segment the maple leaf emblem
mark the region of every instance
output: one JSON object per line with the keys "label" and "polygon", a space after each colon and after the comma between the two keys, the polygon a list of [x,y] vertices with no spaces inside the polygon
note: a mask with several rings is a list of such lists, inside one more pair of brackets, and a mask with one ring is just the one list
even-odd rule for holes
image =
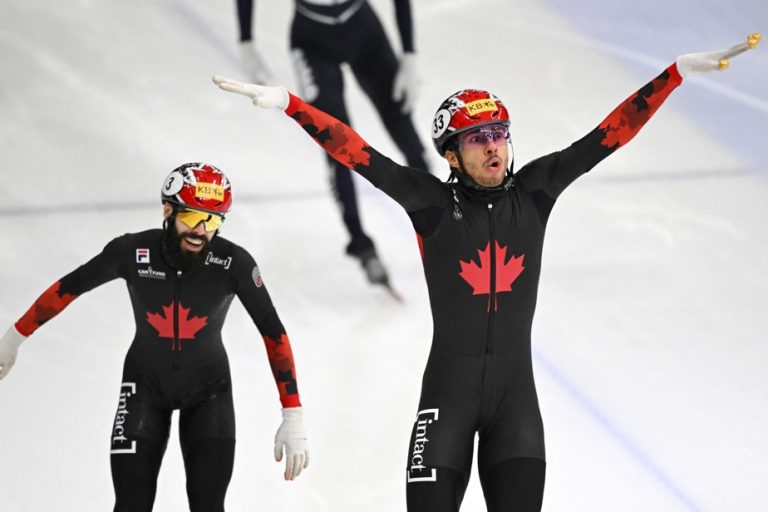
{"label": "maple leaf emblem", "polygon": [[[180,302],[178,305],[178,340],[195,339],[195,334],[207,324],[207,317],[199,317],[195,316],[189,317],[190,308],[185,308]],[[160,338],[174,338],[174,317],[173,313],[174,305],[173,301],[167,306],[163,306],[163,311],[160,313],[151,313],[147,312],[147,320],[157,331]],[[181,342],[179,341],[179,350],[181,350]]]}
{"label": "maple leaf emblem", "polygon": [[[460,260],[461,271],[460,275],[473,289],[473,295],[480,295],[485,294],[489,295],[489,310],[490,308],[491,262],[490,240],[483,251],[478,249],[479,265],[473,260],[467,261]],[[513,253],[510,260],[506,260],[507,246],[501,247],[498,242],[495,242],[496,269],[495,274],[495,293],[510,292],[512,283],[517,279],[524,269],[523,262],[524,254],[516,257]]]}

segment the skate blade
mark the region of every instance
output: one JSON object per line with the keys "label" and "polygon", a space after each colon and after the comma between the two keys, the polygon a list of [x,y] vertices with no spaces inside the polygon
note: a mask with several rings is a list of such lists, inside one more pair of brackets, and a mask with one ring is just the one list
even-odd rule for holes
{"label": "skate blade", "polygon": [[383,287],[392,298],[399,303],[404,303],[404,299],[402,295],[388,283],[387,284],[383,284]]}

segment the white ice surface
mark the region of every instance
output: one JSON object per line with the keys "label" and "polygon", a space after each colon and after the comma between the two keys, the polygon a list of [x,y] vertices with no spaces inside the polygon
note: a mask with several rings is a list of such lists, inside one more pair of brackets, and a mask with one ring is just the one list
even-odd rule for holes
{"label": "white ice surface", "polygon": [[[408,218],[394,203],[359,179],[365,222],[406,301],[402,306],[366,284],[355,262],[343,255],[345,236],[328,189],[323,155],[282,113],[257,111],[243,99],[219,92],[209,81],[213,73],[239,77],[233,2],[173,0],[128,2],[5,0],[0,5],[0,140],[1,168],[0,323],[10,326],[48,285],[99,251],[114,236],[159,225],[158,189],[167,171],[184,161],[207,160],[230,173],[236,204],[223,233],[255,254],[293,344],[312,455],[311,467],[295,482],[285,483],[271,453],[279,406],[260,337],[241,306],[234,304],[224,334],[232,365],[238,423],[237,453],[227,510],[404,511],[404,465],[432,328],[419,254]],[[768,257],[766,144],[768,47],[733,60],[730,71],[685,82],[637,138],[564,193],[550,220],[534,332],[534,362],[547,439],[548,465],[545,511],[760,511],[768,508],[768,391]],[[424,84],[414,120],[426,139],[434,109],[447,94],[468,86],[489,88],[504,99],[513,114],[512,131],[518,165],[571,143],[593,128],[614,107],[683,52],[721,49],[742,41],[749,31],[768,31],[768,7],[763,0],[661,2],[414,0],[417,45]],[[17,365],[0,386],[0,511],[102,511],[112,509],[108,446],[124,355],[134,331],[125,285],[117,281],[84,295],[22,346]],[[257,40],[283,84],[295,85],[286,47],[292,2],[269,0],[257,7]],[[155,511],[185,510],[183,465],[174,429],[161,472]],[[354,125],[377,148],[400,159],[366,99],[351,79],[346,92]],[[462,510],[485,510],[475,468]],[[390,33],[395,29],[390,1],[372,1]]]}

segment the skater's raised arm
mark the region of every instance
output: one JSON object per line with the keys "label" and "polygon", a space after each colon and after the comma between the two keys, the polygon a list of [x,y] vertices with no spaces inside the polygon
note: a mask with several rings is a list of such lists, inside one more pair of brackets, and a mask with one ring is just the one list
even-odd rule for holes
{"label": "skater's raised arm", "polygon": [[221,89],[248,96],[257,107],[280,109],[293,119],[333,158],[344,166],[354,170],[395,200],[410,213],[431,205],[449,203],[442,181],[428,173],[397,164],[374,149],[356,132],[350,127],[332,116],[306,103],[300,98],[290,93],[283,87],[272,87],[241,83],[224,77],[216,76],[212,79]]}
{"label": "skater's raised arm", "polygon": [[41,326],[64,310],[71,302],[84,293],[121,276],[121,268],[116,262],[120,237],[107,244],[101,253],[57,281],[44,292],[40,296],[20,319],[12,326],[0,340],[0,379],[6,376],[15,362],[18,348],[24,340],[37,330]]}
{"label": "skater's raised arm", "polygon": [[556,152],[533,161],[522,168],[518,173],[519,180],[530,188],[544,190],[553,200],[571,183],[581,175],[587,172],[609,155],[632,140],[656,112],[669,96],[682,82],[684,77],[691,73],[700,73],[727,69],[731,58],[757,45],[760,40],[760,34],[750,34],[746,42],[722,51],[687,54],[681,56],[660,74],[621,103],[592,131],[566,149]]}

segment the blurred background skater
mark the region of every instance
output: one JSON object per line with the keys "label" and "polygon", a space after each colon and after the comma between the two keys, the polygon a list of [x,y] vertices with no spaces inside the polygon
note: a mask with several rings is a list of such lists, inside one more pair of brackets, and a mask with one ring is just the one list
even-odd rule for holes
{"label": "blurred background skater", "polygon": [[[347,63],[363,91],[371,100],[387,131],[411,168],[428,170],[423,146],[416,132],[411,116],[419,83],[414,42],[410,0],[393,0],[403,55],[397,57],[378,18],[366,0],[296,0],[290,35],[290,45],[300,93],[304,100],[347,124],[351,124],[345,103],[342,64]],[[359,261],[369,282],[389,286],[389,278],[371,237],[363,228],[353,178],[347,168],[328,157],[332,189],[350,238],[345,252]],[[256,48],[252,32],[253,0],[237,0],[237,6],[243,66],[250,79],[256,83],[266,84],[274,77]]]}
{"label": "blurred background skater", "polygon": [[282,406],[283,420],[275,436],[274,455],[278,462],[286,455],[285,480],[294,480],[308,464],[308,451],[290,341],[266,289],[257,264],[245,249],[217,235],[233,201],[229,180],[220,170],[210,164],[188,163],[169,173],[161,190],[164,217],[163,228],[118,236],[106,245],[101,253],[52,284],[0,339],[0,380],[13,368],[20,344],[82,294],[118,278],[126,280],[136,325],[134,338],[125,358],[118,405],[111,435],[110,459],[115,496],[115,512],[147,512],[153,509],[161,464],[169,438],[173,410],[179,410],[179,436],[187,478],[186,489],[191,512],[221,512],[233,470],[235,446],[235,420],[229,360],[220,335],[233,298],[236,294],[262,335]]}

